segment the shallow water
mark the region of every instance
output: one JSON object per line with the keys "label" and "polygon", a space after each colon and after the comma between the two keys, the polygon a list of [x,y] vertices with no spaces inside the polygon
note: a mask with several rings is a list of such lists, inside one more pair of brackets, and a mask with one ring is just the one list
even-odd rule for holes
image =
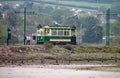
{"label": "shallow water", "polygon": [[41,68],[36,67],[38,68],[34,67],[0,67],[0,78],[120,78],[120,72],[116,72],[100,71],[96,71],[86,70],[82,70],[66,69],[62,69],[50,68],[42,67],[44,68],[39,67]]}

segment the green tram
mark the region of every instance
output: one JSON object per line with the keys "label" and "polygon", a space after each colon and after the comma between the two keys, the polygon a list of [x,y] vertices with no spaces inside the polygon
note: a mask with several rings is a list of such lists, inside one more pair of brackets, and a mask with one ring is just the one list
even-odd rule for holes
{"label": "green tram", "polygon": [[76,30],[76,26],[72,25],[74,26],[69,27],[71,26],[46,26],[42,27],[42,26],[37,27],[37,31],[36,38],[37,44],[43,44],[49,42],[49,43],[58,44],[68,44],[66,43],[72,44],[76,44],[76,34],[75,36]]}

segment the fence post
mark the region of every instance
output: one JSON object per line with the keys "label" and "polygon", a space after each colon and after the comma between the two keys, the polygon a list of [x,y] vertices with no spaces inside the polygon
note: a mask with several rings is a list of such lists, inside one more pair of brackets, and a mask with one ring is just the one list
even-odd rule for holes
{"label": "fence post", "polygon": [[56,59],[56,64],[59,64],[58,57],[57,55],[56,57],[55,61]]}
{"label": "fence post", "polygon": [[10,63],[14,64],[14,58],[12,56],[12,62]]}
{"label": "fence post", "polygon": [[90,62],[89,58],[89,54],[90,54],[88,51],[87,55],[88,53],[87,58],[88,62]]}
{"label": "fence post", "polygon": [[24,64],[24,50],[22,53],[21,63]]}
{"label": "fence post", "polygon": [[41,64],[44,64],[44,58],[45,57],[41,56]]}
{"label": "fence post", "polygon": [[115,63],[117,63],[117,53],[115,53]]}
{"label": "fence post", "polygon": [[71,53],[69,56],[69,65],[71,62]]}
{"label": "fence post", "polygon": [[104,61],[103,57],[103,53],[102,55],[102,59],[101,57],[102,64],[104,62],[103,59]]}

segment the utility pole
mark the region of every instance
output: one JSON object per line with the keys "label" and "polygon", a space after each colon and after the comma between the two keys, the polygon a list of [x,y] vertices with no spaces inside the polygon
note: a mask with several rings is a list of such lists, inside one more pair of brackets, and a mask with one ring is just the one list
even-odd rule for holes
{"label": "utility pole", "polygon": [[24,7],[24,12],[14,12],[17,13],[24,13],[24,45],[26,45],[26,15],[29,14],[35,14],[35,12],[28,12],[26,11],[26,7]]}
{"label": "utility pole", "polygon": [[106,41],[106,46],[109,46],[110,44],[110,15],[118,15],[115,13],[110,13],[110,8],[106,10],[106,14],[97,14],[100,15],[106,15],[106,40],[105,43]]}
{"label": "utility pole", "polygon": [[109,8],[106,12],[106,45],[109,46],[110,44],[110,10]]}
{"label": "utility pole", "polygon": [[24,46],[26,43],[26,7],[24,7]]}

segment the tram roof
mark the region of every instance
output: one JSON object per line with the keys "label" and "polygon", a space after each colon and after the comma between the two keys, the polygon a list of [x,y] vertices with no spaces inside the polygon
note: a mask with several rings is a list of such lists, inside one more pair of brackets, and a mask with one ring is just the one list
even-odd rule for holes
{"label": "tram roof", "polygon": [[45,26],[42,28],[46,28],[55,29],[70,29],[72,27],[68,26]]}

